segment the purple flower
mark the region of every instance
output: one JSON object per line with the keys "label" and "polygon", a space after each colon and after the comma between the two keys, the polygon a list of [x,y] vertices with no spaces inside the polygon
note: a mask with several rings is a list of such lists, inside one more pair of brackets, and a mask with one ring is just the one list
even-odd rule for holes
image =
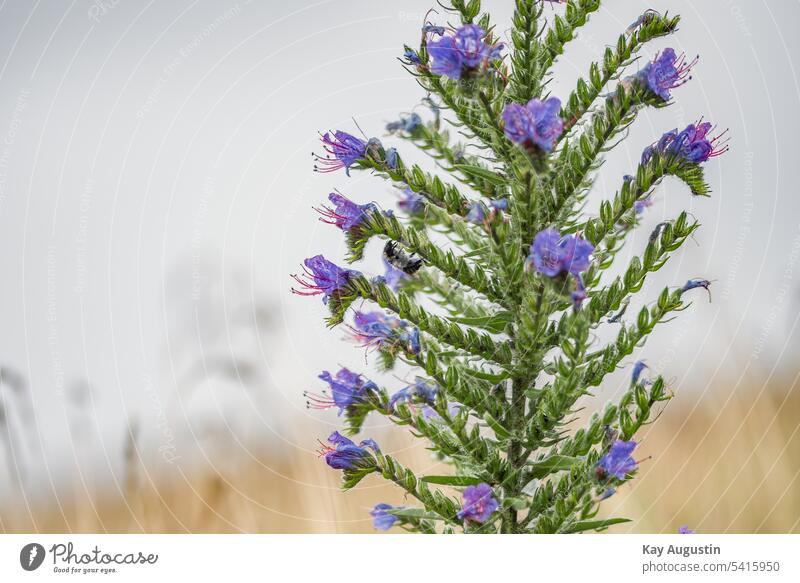
{"label": "purple flower", "polygon": [[420,350],[419,330],[408,323],[395,317],[387,315],[382,312],[377,311],[368,313],[356,312],[353,319],[353,324],[350,328],[355,338],[362,346],[393,351],[398,348],[403,348],[407,353],[418,354]]}
{"label": "purple flower", "polygon": [[410,215],[420,214],[424,210],[425,202],[425,198],[421,195],[416,193],[409,188],[405,188],[402,192],[402,196],[398,202],[398,207]]}
{"label": "purple flower", "polygon": [[502,115],[504,123],[504,133],[511,141],[528,149],[536,147],[546,152],[552,151],[556,139],[562,134],[564,127],[563,121],[559,116],[561,105],[559,98],[551,97],[544,101],[537,99],[533,99],[526,105],[511,103],[506,106]]}
{"label": "purple flower", "polygon": [[465,489],[462,495],[462,508],[457,514],[458,519],[481,523],[485,522],[499,507],[498,501],[494,498],[492,489],[487,483],[481,483],[474,486],[470,486]]}
{"label": "purple flower", "polygon": [[398,290],[402,281],[409,279],[409,276],[401,270],[396,268],[390,263],[389,263],[384,256],[383,261],[386,270],[382,280],[388,287],[394,291]]}
{"label": "purple flower", "polygon": [[292,292],[304,296],[323,295],[323,302],[327,303],[330,297],[340,291],[354,277],[362,275],[358,271],[341,268],[325,259],[321,254],[304,260],[304,272],[301,276],[293,275],[294,280],[306,289],[299,290],[292,287]]}
{"label": "purple flower", "polygon": [[352,405],[363,401],[369,391],[377,391],[377,386],[373,382],[366,379],[361,374],[355,373],[346,368],[341,368],[334,377],[328,371],[324,371],[317,377],[328,383],[330,387],[330,395],[324,394],[305,393],[308,398],[308,407],[316,409],[327,409],[333,407],[339,407],[339,415]]}
{"label": "purple flower", "polygon": [[433,74],[445,76],[454,79],[460,79],[462,72],[462,57],[456,46],[454,38],[449,36],[445,36],[438,40],[427,42],[427,49],[431,59],[430,69]]}
{"label": "purple flower", "polygon": [[486,67],[491,62],[501,59],[502,44],[491,45],[486,43],[484,39],[486,32],[480,27],[473,24],[468,24],[459,28],[453,36],[444,36],[437,40],[428,41],[427,49],[431,59],[430,69],[433,74],[446,76],[453,79],[459,79],[466,73],[470,73]]}
{"label": "purple flower", "polygon": [[549,228],[538,233],[535,238],[525,265],[530,268],[531,264],[540,273],[549,277],[555,277],[563,273],[569,273],[577,276],[588,268],[590,263],[590,255],[595,249],[590,243],[578,235],[567,235],[562,237],[559,231]]}
{"label": "purple flower", "polygon": [[678,534],[696,534],[696,532],[688,527],[688,525],[682,525],[678,530]]}
{"label": "purple flower", "polygon": [[648,147],[643,151],[641,163],[646,165],[656,151],[665,156],[675,156],[691,163],[702,163],[713,157],[719,156],[728,151],[727,139],[722,139],[727,130],[711,139],[707,137],[714,127],[708,122],[699,121],[695,124],[689,124],[683,131],[679,132],[675,129],[667,132],[654,144]]}
{"label": "purple flower", "polygon": [[690,79],[689,72],[699,58],[687,63],[683,54],[678,57],[672,48],[667,48],[662,51],[653,61],[649,63],[637,74],[637,78],[641,80],[649,90],[666,102],[671,98],[670,90],[683,84]]}
{"label": "purple flower", "polygon": [[429,385],[421,379],[417,379],[415,383],[404,388],[398,391],[390,398],[388,406],[390,411],[394,409],[398,403],[407,403],[416,399],[430,405],[434,403],[439,389],[437,385]]}
{"label": "purple flower", "polygon": [[366,217],[367,213],[377,210],[377,206],[373,203],[368,203],[363,205],[359,205],[350,200],[346,197],[337,193],[330,193],[328,197],[329,201],[334,204],[334,208],[324,205],[315,209],[323,216],[319,219],[325,223],[335,225],[344,231],[348,231],[353,228],[358,226]]}
{"label": "purple flower", "polygon": [[376,460],[367,448],[371,449],[375,452],[379,451],[377,444],[371,439],[362,441],[359,445],[335,431],[328,437],[328,441],[332,446],[322,444],[319,454],[324,457],[327,464],[332,468],[341,470],[376,469]]}
{"label": "purple flower", "polygon": [[641,374],[644,370],[648,368],[644,360],[638,360],[634,365],[632,372],[632,384],[638,384]]}
{"label": "purple flower", "polygon": [[726,141],[718,142],[726,132],[710,139],[706,137],[713,128],[709,122],[699,122],[695,124],[691,124],[676,136],[668,146],[667,151],[675,154],[690,162],[701,163],[727,152],[728,148]]}
{"label": "purple flower", "polygon": [[468,24],[459,28],[456,32],[454,38],[455,45],[461,56],[462,62],[467,67],[474,68],[480,65],[491,49],[484,43],[483,38],[486,32],[480,27],[473,24]]}
{"label": "purple flower", "polygon": [[412,113],[408,116],[401,116],[399,120],[387,123],[386,128],[388,132],[393,133],[401,130],[405,132],[410,133],[422,124],[422,119],[417,113]]}
{"label": "purple flower", "polygon": [[378,503],[370,513],[373,519],[373,525],[375,529],[386,531],[390,529],[398,520],[398,517],[386,511],[402,507],[397,507],[384,503]]}
{"label": "purple flower", "polygon": [[597,474],[600,479],[612,476],[620,480],[625,479],[626,475],[635,469],[637,465],[636,461],[630,456],[636,446],[636,441],[630,441],[616,440],[612,445],[608,453],[599,460],[597,464]]}
{"label": "purple flower", "polygon": [[317,162],[314,167],[315,171],[324,172],[332,172],[344,168],[347,175],[349,176],[349,167],[366,154],[367,143],[362,140],[343,131],[336,130],[331,137],[327,131],[322,137],[323,147],[327,154],[323,156],[315,155],[315,159]]}

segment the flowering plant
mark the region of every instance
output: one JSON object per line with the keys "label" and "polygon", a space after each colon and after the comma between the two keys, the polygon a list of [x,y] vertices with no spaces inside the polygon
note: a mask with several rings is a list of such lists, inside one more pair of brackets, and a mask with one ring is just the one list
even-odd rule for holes
{"label": "flowering plant", "polygon": [[[338,409],[352,435],[360,431],[368,414],[382,415],[398,425],[410,427],[453,471],[446,475],[419,475],[382,451],[371,438],[357,443],[334,431],[321,453],[328,465],[343,472],[345,490],[373,472],[398,485],[417,505],[393,506],[380,501],[371,512],[376,529],[399,527],[418,532],[519,533],[572,533],[603,529],[626,519],[597,517],[600,504],[638,473],[636,434],[672,396],[663,377],[646,378],[644,361],[634,363],[626,393],[574,428],[580,398],[591,395],[609,373],[630,363],[625,360],[659,325],[687,306],[685,295],[698,287],[709,290],[710,281],[694,277],[678,288],[666,287],[634,316],[625,313],[632,296],[640,291],[649,274],[660,269],[700,225],[685,212],[656,226],[643,250],[614,278],[608,271],[653,200],[650,194],[666,175],[682,180],[694,196],[709,195],[701,164],[727,150],[708,121],[669,131],[645,150],[638,165],[593,217],[583,211],[596,168],[643,108],[668,106],[696,63],[666,48],[626,77],[644,43],[675,31],[680,18],[648,10],[627,29],[563,101],[547,91],[553,63],[600,4],[599,0],[568,0],[562,13],[543,26],[543,0],[517,0],[508,46],[497,41],[489,15],[481,12],[480,0],[452,0],[444,6],[462,23],[454,28],[425,23],[419,48],[406,47],[401,62],[427,92],[430,121],[413,112],[387,124],[388,133],[429,153],[460,187],[403,160],[396,148],[385,148],[377,137],[363,140],[343,131],[324,133],[316,170],[371,171],[400,189],[399,216],[374,202],[359,204],[336,192],[318,209],[322,220],[344,231],[351,263],[361,259],[368,240],[383,240],[386,274],[370,277],[317,255],[306,260],[296,293],[321,296],[330,310],[329,326],[345,323],[358,343],[377,353],[383,371],[400,363],[415,368],[415,382],[390,392],[361,371],[321,372],[328,392],[309,394],[310,407]],[[442,126],[443,112],[469,143],[455,144]],[[616,339],[605,345],[596,330],[611,327]]]}

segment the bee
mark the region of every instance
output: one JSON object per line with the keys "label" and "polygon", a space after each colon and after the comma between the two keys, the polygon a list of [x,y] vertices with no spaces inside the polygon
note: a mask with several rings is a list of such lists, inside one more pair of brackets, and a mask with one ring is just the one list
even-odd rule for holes
{"label": "bee", "polygon": [[399,247],[397,242],[393,241],[388,241],[384,247],[383,253],[386,260],[394,267],[409,275],[415,274],[423,265],[423,259],[419,258],[414,253],[409,254]]}

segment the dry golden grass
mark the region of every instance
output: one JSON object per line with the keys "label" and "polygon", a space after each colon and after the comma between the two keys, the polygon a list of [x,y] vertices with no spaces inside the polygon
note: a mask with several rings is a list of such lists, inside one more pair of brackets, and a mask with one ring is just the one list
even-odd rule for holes
{"label": "dry golden grass", "polygon": [[[702,532],[783,533],[800,531],[800,397],[796,379],[790,379],[777,390],[706,393],[703,397],[682,394],[643,435],[641,450],[653,457],[642,461],[639,477],[607,502],[604,513],[634,517],[634,522],[616,527],[613,532],[673,532],[682,524],[688,524]],[[75,532],[254,532],[287,533],[373,532],[366,513],[376,501],[402,502],[397,490],[376,478],[367,479],[359,489],[343,494],[338,489],[338,476],[310,453],[280,459],[263,451],[260,457],[242,461],[233,471],[183,473],[179,468],[157,477],[136,471],[123,496],[109,494],[93,501],[72,496],[70,504],[40,508],[34,515],[5,512],[2,527],[8,531]],[[420,445],[400,437],[383,445],[418,470],[432,471],[433,463]]]}

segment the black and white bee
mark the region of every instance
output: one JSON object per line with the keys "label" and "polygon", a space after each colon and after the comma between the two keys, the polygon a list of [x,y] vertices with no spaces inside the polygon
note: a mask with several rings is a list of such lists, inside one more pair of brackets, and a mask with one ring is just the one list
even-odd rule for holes
{"label": "black and white bee", "polygon": [[397,242],[393,241],[388,241],[384,247],[383,253],[386,260],[394,267],[409,275],[415,274],[422,266],[424,261],[413,253],[409,254],[399,247]]}

